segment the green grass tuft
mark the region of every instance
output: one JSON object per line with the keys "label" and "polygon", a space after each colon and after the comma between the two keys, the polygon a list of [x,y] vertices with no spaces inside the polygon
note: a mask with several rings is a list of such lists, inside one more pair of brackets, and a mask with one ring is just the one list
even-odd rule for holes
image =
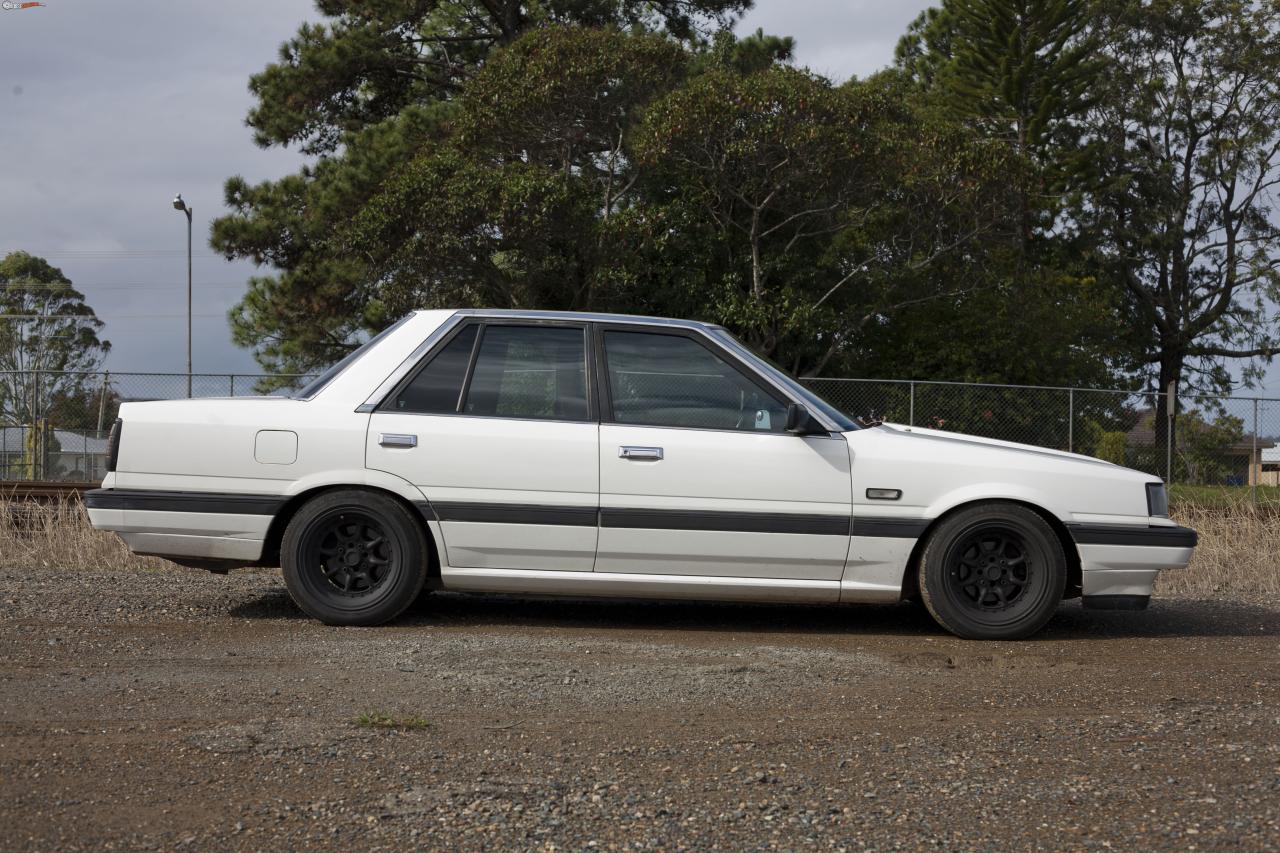
{"label": "green grass tuft", "polygon": [[424,730],[430,727],[429,720],[413,715],[398,717],[382,711],[369,711],[360,714],[353,719],[353,723],[359,728],[380,729],[411,730]]}

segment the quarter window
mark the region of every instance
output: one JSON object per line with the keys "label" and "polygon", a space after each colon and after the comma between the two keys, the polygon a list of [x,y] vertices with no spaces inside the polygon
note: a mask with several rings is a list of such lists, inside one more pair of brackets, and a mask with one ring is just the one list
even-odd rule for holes
{"label": "quarter window", "polygon": [[469,415],[558,420],[586,420],[588,416],[586,386],[585,329],[572,327],[491,325],[485,327],[462,412]]}
{"label": "quarter window", "polygon": [[479,327],[473,324],[465,327],[439,352],[424,366],[407,386],[393,399],[392,411],[425,414],[455,413],[458,409],[465,378]]}
{"label": "quarter window", "polygon": [[745,376],[739,370],[695,340],[684,336],[634,332],[606,331],[604,337],[613,420],[625,424],[754,431],[784,432],[787,405]]}

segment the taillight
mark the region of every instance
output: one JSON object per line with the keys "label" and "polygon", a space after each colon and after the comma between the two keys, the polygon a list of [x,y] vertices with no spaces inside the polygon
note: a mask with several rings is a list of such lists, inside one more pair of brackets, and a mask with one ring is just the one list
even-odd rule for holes
{"label": "taillight", "polygon": [[116,470],[121,438],[123,419],[117,418],[114,422],[109,432],[107,449],[106,470],[109,472],[115,472]]}

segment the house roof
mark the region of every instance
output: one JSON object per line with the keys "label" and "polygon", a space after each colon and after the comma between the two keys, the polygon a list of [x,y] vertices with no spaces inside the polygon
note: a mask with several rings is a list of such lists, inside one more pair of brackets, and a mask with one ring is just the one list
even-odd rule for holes
{"label": "house roof", "polygon": [[[1150,446],[1156,444],[1156,436],[1154,428],[1155,417],[1153,410],[1147,409],[1139,412],[1138,424],[1127,433],[1127,443],[1131,446]],[[1255,447],[1254,438],[1249,434],[1245,434],[1242,440],[1231,444],[1223,448],[1226,452],[1238,454],[1250,454]],[[1264,451],[1276,447],[1276,442],[1259,436],[1256,440],[1256,448]],[[1178,445],[1181,447],[1185,438],[1185,432],[1177,432]]]}
{"label": "house roof", "polygon": [[[107,450],[108,439],[104,437],[97,437],[73,430],[55,429],[51,431],[59,449],[50,448],[50,452],[105,454]],[[27,450],[27,438],[29,427],[23,426],[0,426],[0,453],[21,453]]]}

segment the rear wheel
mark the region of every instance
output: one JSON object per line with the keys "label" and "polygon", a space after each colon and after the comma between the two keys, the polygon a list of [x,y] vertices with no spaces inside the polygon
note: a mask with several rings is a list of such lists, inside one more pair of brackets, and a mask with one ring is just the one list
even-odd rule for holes
{"label": "rear wheel", "polygon": [[286,527],[281,548],[281,564],[289,594],[304,612],[329,625],[377,625],[395,618],[413,602],[423,588],[427,571],[428,543],[421,527],[407,509],[387,495],[358,490],[345,490],[323,493],[304,505]]}
{"label": "rear wheel", "polygon": [[1060,541],[1046,521],[1031,509],[1013,504],[983,504],[959,512],[940,523],[930,534],[920,560],[919,583],[922,600],[934,619],[947,630],[966,639],[1015,639],[1030,636],[1047,624],[1064,595],[1067,573],[1066,560]]}

